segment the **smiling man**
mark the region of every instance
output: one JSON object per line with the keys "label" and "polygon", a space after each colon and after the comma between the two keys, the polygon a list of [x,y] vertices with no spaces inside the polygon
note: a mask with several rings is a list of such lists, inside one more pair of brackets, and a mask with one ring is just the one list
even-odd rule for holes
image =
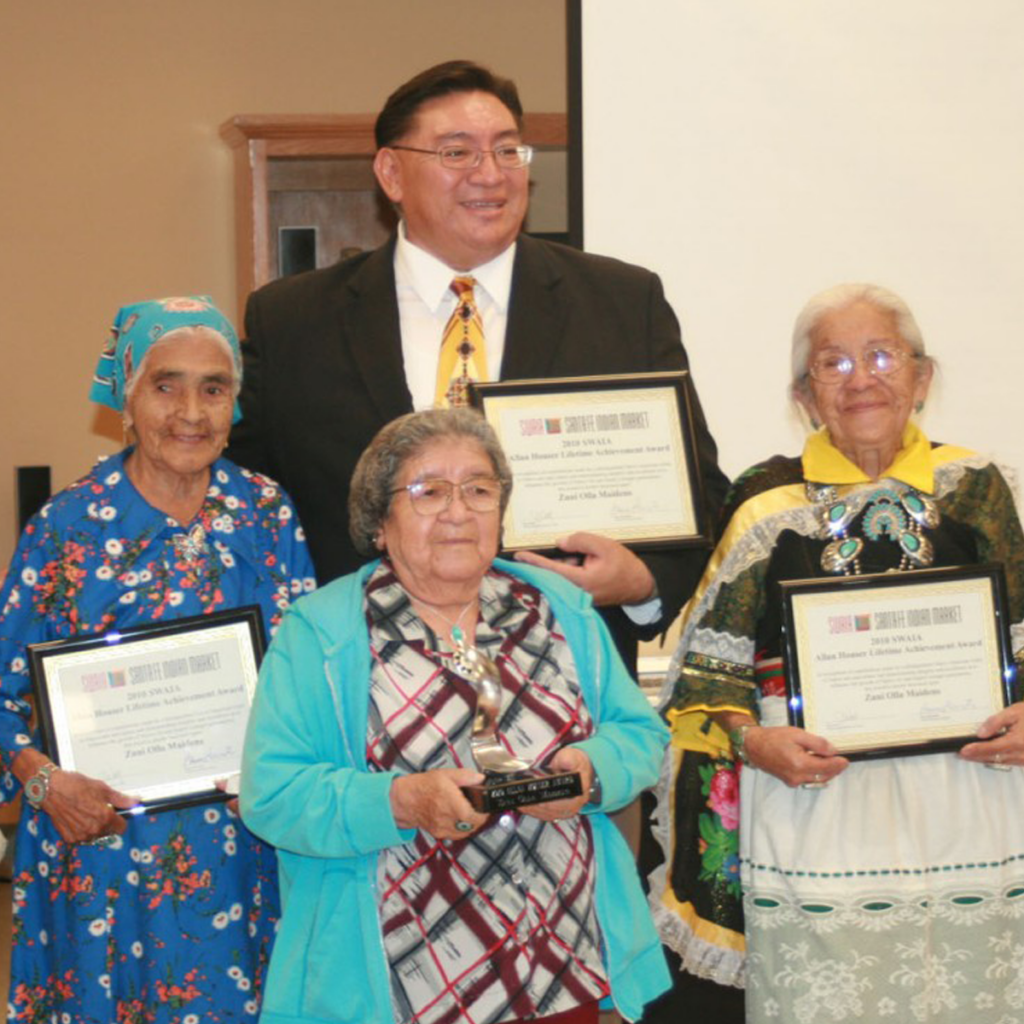
{"label": "smiling man", "polygon": [[381,187],[402,212],[407,240],[442,261],[448,268],[468,272],[498,257],[514,244],[526,215],[528,200],[528,158],[533,153],[522,144],[518,117],[497,95],[481,91],[445,94],[422,104],[410,119],[385,118],[377,127],[379,149],[374,166]]}
{"label": "smiling man", "polygon": [[[688,367],[677,322],[657,276],[643,269],[520,234],[528,207],[530,148],[522,139],[522,109],[515,84],[469,61],[453,61],[427,69],[391,94],[376,122],[377,153],[373,164],[380,187],[401,213],[399,229],[385,245],[334,266],[274,282],[252,294],[247,308],[243,419],[232,435],[231,458],[275,476],[291,493],[300,511],[321,583],[352,570],[361,562],[347,535],[347,493],[352,471],[360,454],[383,424],[411,410],[463,402],[468,382],[674,370]],[[654,635],[672,620],[700,577],[707,553],[695,550],[638,556],[613,540],[578,532],[561,544],[572,560],[559,563],[528,555],[530,561],[551,566],[589,591],[603,609],[628,663],[635,662],[635,639]],[[709,516],[715,522],[727,484],[698,403],[694,420]]]}

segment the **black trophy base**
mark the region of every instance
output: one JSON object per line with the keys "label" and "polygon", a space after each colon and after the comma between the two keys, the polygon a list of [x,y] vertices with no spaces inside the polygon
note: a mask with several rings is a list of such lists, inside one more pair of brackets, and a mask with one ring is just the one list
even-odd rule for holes
{"label": "black trophy base", "polygon": [[463,788],[464,793],[475,810],[484,813],[499,812],[546,802],[580,796],[582,792],[581,776],[577,772],[553,773],[538,769],[511,773],[487,773],[484,783]]}

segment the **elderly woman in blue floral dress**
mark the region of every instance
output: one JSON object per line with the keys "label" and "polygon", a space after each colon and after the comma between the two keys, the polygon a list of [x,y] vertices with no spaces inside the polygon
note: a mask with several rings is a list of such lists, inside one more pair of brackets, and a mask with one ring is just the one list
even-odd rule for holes
{"label": "elderly woman in blue floral dress", "polygon": [[26,527],[0,594],[0,762],[3,799],[25,792],[16,845],[12,966],[7,1018],[22,1021],[184,1022],[255,1020],[279,909],[275,853],[247,831],[230,807],[219,803],[124,818],[116,813],[135,801],[96,779],[55,767],[39,748],[30,724],[26,645],[256,603],[271,631],[295,594],[314,588],[311,561],[290,501],[276,484],[220,458],[236,408],[242,361],[232,326],[205,297],[150,301],[122,308],[100,361],[90,397],[121,412],[134,443],[53,498]]}

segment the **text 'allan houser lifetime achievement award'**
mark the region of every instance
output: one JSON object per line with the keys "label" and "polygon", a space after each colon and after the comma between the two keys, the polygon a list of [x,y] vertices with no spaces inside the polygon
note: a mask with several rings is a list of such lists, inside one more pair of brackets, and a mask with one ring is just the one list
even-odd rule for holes
{"label": "text 'allan houser lifetime achievement award'", "polygon": [[693,432],[689,374],[682,372],[472,384],[471,397],[494,428],[516,480],[503,522],[503,550],[553,550],[558,539],[579,530],[599,533],[636,549],[710,545]]}
{"label": "text 'allan houser lifetime achievement award'", "polygon": [[1003,573],[999,565],[954,569],[923,569],[914,572],[853,576],[831,581],[793,581],[782,583],[786,637],[785,655],[790,721],[830,740],[840,753],[850,757],[883,756],[954,749],[973,739],[980,723],[1015,699],[1016,671],[1011,655]]}

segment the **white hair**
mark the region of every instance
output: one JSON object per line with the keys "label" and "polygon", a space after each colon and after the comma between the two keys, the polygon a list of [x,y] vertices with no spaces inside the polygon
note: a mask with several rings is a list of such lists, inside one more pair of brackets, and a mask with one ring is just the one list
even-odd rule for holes
{"label": "white hair", "polygon": [[798,316],[793,329],[791,355],[792,378],[791,387],[794,392],[805,386],[812,343],[811,336],[824,316],[860,302],[867,303],[879,310],[893,316],[898,334],[917,356],[929,361],[920,329],[911,311],[903,299],[893,292],[880,286],[868,283],[847,283],[837,285],[816,294],[807,302]]}
{"label": "white hair", "polygon": [[188,336],[198,336],[207,338],[217,344],[228,356],[231,367],[231,390],[233,399],[238,397],[242,382],[234,351],[228,339],[217,330],[207,325],[198,324],[193,326],[183,326],[170,331],[158,339],[146,352],[142,359],[133,369],[131,376],[125,381],[124,400],[126,405],[137,383],[142,379],[147,362],[152,352],[166,343],[176,341]]}

